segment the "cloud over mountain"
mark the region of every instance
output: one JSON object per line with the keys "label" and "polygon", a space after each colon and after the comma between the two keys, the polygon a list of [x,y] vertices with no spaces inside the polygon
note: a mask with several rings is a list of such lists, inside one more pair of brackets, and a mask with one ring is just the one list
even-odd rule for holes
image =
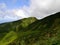
{"label": "cloud over mountain", "polygon": [[[39,19],[43,18],[54,13],[59,12],[60,12],[60,0],[30,0],[30,6],[28,6],[24,5],[23,7],[19,7],[15,9],[16,8],[10,9],[9,9],[6,3],[0,3],[0,22],[2,22],[3,21],[4,22],[17,20],[24,18],[31,17],[37,17]],[[14,0],[11,2],[16,3],[16,1],[17,1],[19,0],[15,0],[15,2],[14,1]],[[26,1],[26,3],[27,3],[27,2]],[[7,19],[8,19],[8,20],[7,21]],[[6,21],[4,21],[4,20],[5,20]]]}
{"label": "cloud over mountain", "polygon": [[42,18],[54,13],[59,12],[60,12],[60,0],[31,0],[29,11],[30,15],[33,16],[37,17],[38,18]]}

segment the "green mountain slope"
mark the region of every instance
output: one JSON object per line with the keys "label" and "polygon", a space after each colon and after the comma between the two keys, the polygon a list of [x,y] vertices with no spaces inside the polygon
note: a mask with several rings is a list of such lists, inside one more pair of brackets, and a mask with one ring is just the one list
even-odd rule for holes
{"label": "green mountain slope", "polygon": [[[26,28],[26,32],[27,30],[36,31],[37,30],[38,32],[32,35],[34,36],[34,38],[37,37],[37,40],[39,40],[39,39],[42,40],[42,41],[39,41],[39,43],[35,45],[60,45],[59,43],[60,43],[60,37],[59,36],[60,36],[60,13],[57,13],[47,17],[41,20],[37,20],[36,22],[33,23]],[[37,34],[35,35],[35,34]],[[42,42],[43,41],[43,42]],[[41,43],[40,43],[41,42]]]}
{"label": "green mountain slope", "polygon": [[[24,33],[23,29],[30,25],[32,23],[36,21],[37,19],[34,17],[30,17],[28,18],[24,18],[24,19],[13,22],[6,23],[0,24],[0,41],[2,38],[2,41],[4,37],[5,38],[4,36],[8,35],[9,36],[9,33],[12,31],[17,34],[19,32],[23,31]],[[9,44],[7,43],[9,41],[5,42],[8,44],[4,44],[5,45]],[[3,43],[1,44],[0,45],[3,45]],[[11,35],[11,34],[10,33],[10,35]],[[11,37],[9,37],[9,38],[10,38]],[[12,39],[11,38],[11,40],[12,40]]]}
{"label": "green mountain slope", "polygon": [[35,17],[31,17],[27,18],[24,18],[24,19],[13,22],[6,23],[0,24],[0,33],[4,32],[8,32],[12,30],[17,31],[17,30],[21,30],[21,29],[25,28],[32,23],[37,20]]}
{"label": "green mountain slope", "polygon": [[60,13],[55,13],[57,14],[54,14],[50,16],[43,18],[45,19],[37,20],[37,19],[33,17],[27,18],[13,22],[2,24],[0,24],[0,45],[60,45]]}

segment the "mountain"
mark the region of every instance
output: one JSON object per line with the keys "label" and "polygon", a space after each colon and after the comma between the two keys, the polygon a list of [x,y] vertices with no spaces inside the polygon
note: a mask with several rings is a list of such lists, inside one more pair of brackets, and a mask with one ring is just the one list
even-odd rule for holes
{"label": "mountain", "polygon": [[[20,30],[26,27],[38,19],[34,18],[36,17],[28,17],[30,18],[26,18],[13,22],[9,22],[1,24],[0,25],[0,33],[4,32],[8,32],[12,30],[16,31],[16,30]],[[18,28],[19,29],[17,29],[17,28]]]}
{"label": "mountain", "polygon": [[60,11],[59,13],[53,14],[40,20],[38,20],[34,17],[27,18],[13,22],[6,23],[2,24],[0,24],[0,45],[60,45]]}
{"label": "mountain", "polygon": [[[3,39],[5,39],[6,40],[4,36],[7,36],[6,38],[8,38],[9,36],[13,35],[19,32],[19,31],[21,32],[21,31],[23,31],[23,29],[30,25],[31,23],[35,22],[37,19],[34,17],[25,18],[14,22],[3,23],[3,24],[0,24],[0,39],[2,39],[2,41],[0,41],[0,45],[8,45],[9,43],[12,43],[7,41],[7,42],[3,41]],[[16,35],[12,37],[15,37]],[[13,39],[12,41],[14,41]],[[4,44],[3,42],[5,42]],[[4,38],[2,39],[2,38]],[[9,39],[10,40],[10,38]],[[2,44],[1,43],[2,43]],[[6,44],[5,44],[6,43]]]}

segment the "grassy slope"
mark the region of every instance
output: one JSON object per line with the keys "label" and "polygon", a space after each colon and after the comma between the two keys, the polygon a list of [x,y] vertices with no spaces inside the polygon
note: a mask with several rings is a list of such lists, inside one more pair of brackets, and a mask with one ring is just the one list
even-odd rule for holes
{"label": "grassy slope", "polygon": [[[7,37],[9,37],[9,34],[12,31],[17,34],[18,32],[22,32],[22,31],[24,32],[23,29],[26,28],[29,24],[33,23],[34,21],[38,20],[34,17],[25,18],[21,20],[15,21],[15,22],[3,23],[3,24],[0,24],[0,40],[2,40],[5,39],[5,36],[8,35]],[[6,45],[10,43],[4,44],[3,42],[2,45]],[[8,38],[8,40],[11,38]],[[0,41],[1,43],[2,41]],[[12,35],[14,35],[12,34]],[[8,42],[8,41],[7,42]],[[11,43],[11,42],[10,42]],[[0,44],[1,45],[1,44]]]}
{"label": "grassy slope", "polygon": [[[53,15],[52,15],[40,20],[35,19],[37,18],[33,18],[23,19],[23,20],[10,23],[2,24],[0,26],[0,35],[1,35],[0,39],[1,37],[0,45],[60,45],[60,13],[58,13]],[[1,38],[2,36],[4,38]],[[6,40],[7,37],[8,40]],[[12,35],[11,36],[11,34],[12,34]],[[16,34],[16,35],[15,36],[15,34]],[[4,35],[5,35],[5,36],[4,37]],[[15,37],[15,38],[14,39],[14,37]],[[5,42],[4,43],[4,41],[5,41]],[[9,42],[8,43],[8,41],[9,41]]]}

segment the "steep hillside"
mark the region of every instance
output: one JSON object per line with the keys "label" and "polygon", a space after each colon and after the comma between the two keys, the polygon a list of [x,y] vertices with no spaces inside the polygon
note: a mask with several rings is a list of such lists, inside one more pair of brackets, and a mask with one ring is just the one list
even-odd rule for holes
{"label": "steep hillside", "polygon": [[[8,22],[8,23],[3,23],[3,24],[0,24],[0,39],[4,38],[5,35],[7,35],[10,31],[19,32],[19,31],[23,31],[24,28],[26,28],[29,24],[33,23],[34,21],[38,20],[34,17],[25,18],[21,20],[15,21],[15,22]],[[2,45],[5,45],[5,44],[2,44]],[[8,45],[6,44],[6,45]],[[12,34],[13,35],[13,34]],[[0,45],[1,45],[1,44]]]}
{"label": "steep hillside", "polygon": [[[26,28],[26,31],[30,30],[31,31],[36,31],[36,33],[32,34],[35,39],[37,38],[38,41],[37,42],[38,44],[35,45],[60,45],[60,13],[55,13],[57,14],[54,14],[43,19],[35,21],[35,22],[30,25]],[[40,39],[40,40],[39,41],[39,39]],[[40,43],[38,43],[38,42],[39,42]]]}
{"label": "steep hillside", "polygon": [[25,19],[27,18],[17,21],[3,24],[0,24],[0,45],[60,45],[60,13],[55,13],[57,14],[54,14],[44,18],[45,19],[37,20],[36,18],[32,17]]}
{"label": "steep hillside", "polygon": [[24,19],[13,22],[6,23],[0,24],[0,33],[4,32],[8,32],[12,30],[17,31],[17,30],[21,30],[21,29],[25,28],[32,23],[37,20],[35,17],[31,17],[27,18],[24,18]]}

